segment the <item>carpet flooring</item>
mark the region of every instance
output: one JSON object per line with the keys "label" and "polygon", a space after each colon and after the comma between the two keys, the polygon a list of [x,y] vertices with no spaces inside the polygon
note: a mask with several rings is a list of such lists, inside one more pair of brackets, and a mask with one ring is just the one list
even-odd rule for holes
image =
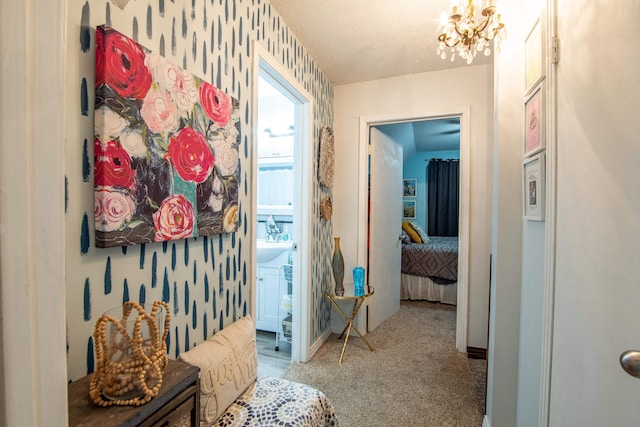
{"label": "carpet flooring", "polygon": [[293,363],[284,374],[283,378],[312,385],[325,393],[334,406],[341,427],[400,426],[450,426],[473,427],[482,425],[483,412],[471,375],[467,357],[455,349],[455,307],[421,301],[402,301],[399,311],[366,337],[375,350],[371,352],[357,336],[350,337],[342,365],[337,364],[343,342],[334,335],[330,336],[308,363]]}

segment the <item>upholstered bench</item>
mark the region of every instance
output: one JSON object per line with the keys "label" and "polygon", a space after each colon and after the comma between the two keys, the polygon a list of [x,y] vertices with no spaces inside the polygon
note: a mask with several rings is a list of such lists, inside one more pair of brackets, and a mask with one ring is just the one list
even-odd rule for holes
{"label": "upholstered bench", "polygon": [[322,392],[310,386],[274,377],[257,377],[257,358],[254,321],[247,316],[220,331],[204,342],[179,356],[180,360],[200,368],[200,426],[297,426],[322,427],[338,425],[332,405]]}

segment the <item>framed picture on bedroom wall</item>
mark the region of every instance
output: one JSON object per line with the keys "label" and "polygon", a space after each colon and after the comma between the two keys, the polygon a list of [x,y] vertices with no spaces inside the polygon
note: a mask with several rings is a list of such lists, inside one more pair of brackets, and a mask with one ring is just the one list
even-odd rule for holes
{"label": "framed picture on bedroom wall", "polygon": [[416,200],[414,199],[404,199],[403,202],[403,218],[406,219],[415,219],[416,217]]}
{"label": "framed picture on bedroom wall", "polygon": [[416,197],[417,179],[418,178],[407,178],[403,179],[403,197]]}
{"label": "framed picture on bedroom wall", "polygon": [[544,153],[540,153],[530,158],[525,159],[523,163],[523,182],[524,186],[523,190],[524,198],[524,218],[528,220],[544,221],[545,197],[545,162]]}

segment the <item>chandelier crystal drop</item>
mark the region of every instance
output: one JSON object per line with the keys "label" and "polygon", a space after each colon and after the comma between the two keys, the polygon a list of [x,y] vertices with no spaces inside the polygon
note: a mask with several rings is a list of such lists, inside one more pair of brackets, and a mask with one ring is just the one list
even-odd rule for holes
{"label": "chandelier crystal drop", "polygon": [[454,1],[448,19],[444,11],[441,16],[441,33],[438,37],[439,44],[437,50],[438,55],[443,59],[447,58],[447,49],[450,48],[450,60],[454,62],[456,53],[462,58],[466,60],[467,64],[471,64],[478,52],[482,52],[487,56],[491,54],[491,41],[495,42],[495,48],[499,49],[499,43],[506,38],[507,33],[493,0],[481,0],[487,5],[482,8],[480,17],[476,18],[474,0],[468,0],[466,6],[462,2]]}

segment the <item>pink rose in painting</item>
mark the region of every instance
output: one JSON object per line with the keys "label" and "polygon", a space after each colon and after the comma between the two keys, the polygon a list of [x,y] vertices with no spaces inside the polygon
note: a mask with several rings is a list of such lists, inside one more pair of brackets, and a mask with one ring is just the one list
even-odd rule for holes
{"label": "pink rose in painting", "polygon": [[237,171],[239,155],[238,152],[238,132],[234,125],[223,130],[215,137],[209,141],[213,148],[215,154],[216,162],[215,166],[221,176],[226,176],[233,175]]}
{"label": "pink rose in painting", "polygon": [[141,47],[131,39],[115,31],[106,29],[102,35],[101,30],[97,30],[96,43],[96,86],[104,82],[123,98],[143,99],[150,87],[152,82],[151,75],[144,62],[145,54]]}
{"label": "pink rose in painting", "polygon": [[124,192],[116,190],[112,188],[105,187],[99,189],[94,192],[94,218],[96,230],[107,232],[118,230],[126,223],[130,221],[136,209],[134,198]]}
{"label": "pink rose in painting", "polygon": [[173,240],[191,237],[193,233],[195,218],[194,210],[192,204],[182,195],[172,195],[163,200],[159,209],[152,215],[155,229],[156,228],[155,241]]}
{"label": "pink rose in painting", "polygon": [[174,138],[173,136],[170,140],[167,157],[183,180],[198,183],[204,182],[210,174],[214,165],[215,158],[205,140],[204,136],[191,128],[184,127]]}
{"label": "pink rose in painting", "polygon": [[170,94],[164,90],[155,85],[148,91],[143,101],[140,111],[142,117],[150,130],[156,133],[169,132],[175,131],[179,125],[179,117],[175,106],[172,101]]}
{"label": "pink rose in painting", "polygon": [[131,166],[131,160],[129,155],[116,140],[101,142],[97,137],[94,141],[94,182],[96,186],[110,186],[133,189],[135,173]]}
{"label": "pink rose in painting", "polygon": [[217,126],[222,127],[226,126],[230,121],[232,109],[232,105],[230,97],[224,92],[212,85],[202,80],[199,91],[200,100],[205,112],[210,119],[214,121]]}
{"label": "pink rose in painting", "polygon": [[198,100],[198,91],[195,84],[195,80],[192,74],[157,54],[149,54],[146,60],[146,64],[153,74],[154,80],[162,88],[169,92],[175,105],[180,113],[184,116],[191,111],[194,105]]}

